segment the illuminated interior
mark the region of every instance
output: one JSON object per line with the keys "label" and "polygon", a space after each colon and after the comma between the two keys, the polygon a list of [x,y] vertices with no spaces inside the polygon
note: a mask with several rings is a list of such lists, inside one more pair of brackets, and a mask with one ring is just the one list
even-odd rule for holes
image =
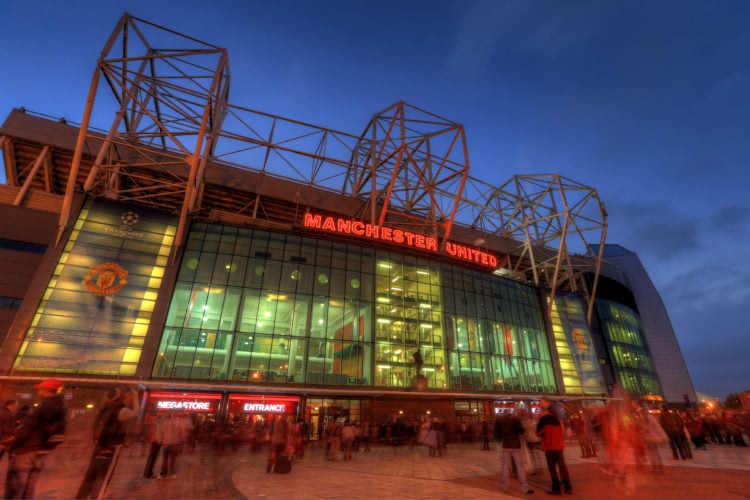
{"label": "illuminated interior", "polygon": [[[540,309],[533,288],[500,278],[406,255],[352,245],[259,230],[196,223],[191,230],[167,317],[153,373],[155,377],[172,379],[229,380],[263,383],[366,386],[399,389],[414,389],[421,374],[428,388],[555,392],[556,386]],[[463,303],[486,304],[479,312]],[[417,374],[416,352],[422,357],[421,373]],[[484,283],[486,290],[476,288],[476,283]]]}

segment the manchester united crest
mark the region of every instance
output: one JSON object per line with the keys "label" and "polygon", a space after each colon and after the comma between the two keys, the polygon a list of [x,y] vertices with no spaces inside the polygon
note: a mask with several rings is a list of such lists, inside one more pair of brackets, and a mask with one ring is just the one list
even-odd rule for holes
{"label": "manchester united crest", "polygon": [[122,287],[127,284],[128,271],[115,262],[107,262],[91,268],[84,278],[84,284],[91,293],[98,296],[107,296],[112,295],[120,291]]}

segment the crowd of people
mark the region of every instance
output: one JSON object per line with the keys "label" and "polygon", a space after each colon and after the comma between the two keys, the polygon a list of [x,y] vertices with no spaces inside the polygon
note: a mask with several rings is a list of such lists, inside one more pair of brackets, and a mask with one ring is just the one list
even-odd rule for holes
{"label": "crowd of people", "polygon": [[[551,483],[550,494],[556,495],[573,492],[564,458],[565,445],[578,444],[581,459],[600,457],[604,473],[611,475],[615,483],[626,492],[634,491],[636,480],[641,472],[648,471],[656,475],[665,473],[660,448],[668,444],[672,460],[691,460],[694,450],[707,450],[707,444],[747,446],[744,435],[750,436],[750,420],[747,413],[725,412],[698,414],[692,411],[680,411],[663,404],[656,408],[625,395],[622,399],[614,400],[605,405],[584,408],[567,406],[559,402],[554,403],[545,397],[541,399],[540,415],[533,416],[522,410],[516,415],[502,414],[496,418],[496,439],[500,452],[502,488],[507,489],[507,473],[512,468],[519,479],[522,492],[529,493],[524,470],[538,471],[539,462],[535,450],[540,448],[544,453]],[[508,422],[516,419],[524,430],[523,453],[517,451],[513,440],[508,444],[507,429],[512,427],[520,437],[520,427]]]}
{"label": "crowd of people", "polygon": [[[522,494],[533,494],[527,476],[548,471],[551,495],[572,494],[573,488],[565,459],[566,448],[578,448],[582,459],[597,457],[605,473],[626,492],[633,490],[635,478],[644,470],[657,475],[665,473],[661,451],[669,450],[671,460],[691,460],[694,454],[715,445],[745,447],[750,433],[750,418],[747,413],[726,411],[703,414],[671,408],[665,404],[657,408],[626,396],[603,404],[583,407],[543,398],[532,413],[527,408],[505,409],[497,415],[462,420],[429,415],[409,422],[395,417],[375,425],[370,419],[352,420],[345,416],[331,416],[314,427],[308,421],[289,415],[278,415],[271,419],[233,415],[224,423],[196,419],[196,415],[180,412],[149,412],[140,419],[141,403],[137,392],[113,388],[107,392],[97,412],[92,429],[93,450],[75,498],[98,498],[111,475],[122,447],[140,443],[145,457],[143,478],[176,478],[180,453],[195,449],[197,442],[207,442],[210,450],[220,453],[246,448],[251,453],[268,452],[267,472],[289,472],[293,461],[303,459],[308,442],[315,437],[329,460],[351,461],[357,452],[369,453],[371,444],[425,446],[429,457],[447,457],[449,442],[481,443],[481,450],[489,450],[491,440],[495,442],[502,491],[509,491],[511,475],[517,477]],[[43,472],[46,458],[64,440],[68,410],[63,397],[63,383],[57,379],[46,379],[35,386],[39,402],[33,407],[8,398],[0,409],[0,458],[8,457],[4,498],[33,498],[38,477]]]}
{"label": "crowd of people", "polygon": [[[21,405],[14,399],[7,399],[0,410],[0,459],[7,454],[8,458],[4,497],[8,499],[27,499],[34,498],[38,480],[45,468],[45,461],[58,445],[65,441],[68,413],[63,391],[64,385],[60,379],[46,379],[35,386],[38,401],[36,405]],[[135,434],[135,423],[140,412],[140,400],[137,392],[116,387],[107,391],[94,419],[91,436],[93,449],[75,498],[80,499],[100,498],[112,473],[122,447],[130,444]],[[176,478],[176,459],[193,432],[192,419],[185,413],[166,413],[146,420],[151,424],[142,428],[150,436],[151,446],[144,475],[149,478]],[[161,475],[157,476],[152,471],[161,450]]]}

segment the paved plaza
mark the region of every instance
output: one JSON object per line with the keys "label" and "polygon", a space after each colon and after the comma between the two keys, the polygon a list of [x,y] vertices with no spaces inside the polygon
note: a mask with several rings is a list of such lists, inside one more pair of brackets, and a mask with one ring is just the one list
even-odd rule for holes
{"label": "paved plaza", "polygon": [[[482,451],[479,443],[449,444],[447,456],[430,458],[425,447],[377,445],[368,454],[360,450],[351,461],[326,461],[323,445],[311,444],[304,459],[294,463],[291,474],[266,473],[267,450],[254,454],[245,446],[232,450],[217,451],[202,443],[193,451],[180,454],[177,464],[177,477],[172,479],[147,479],[142,476],[147,450],[138,443],[124,450],[104,498],[183,499],[373,499],[474,499],[528,497],[548,498],[549,481],[546,472],[529,476],[530,486],[536,491],[531,495],[522,495],[516,478],[512,478],[509,493],[500,492],[499,464],[495,450]],[[693,461],[672,460],[667,446],[662,451],[666,473],[658,475],[645,471],[632,472],[623,482],[609,472],[601,458],[579,459],[578,446],[571,443],[566,451],[574,492],[569,498],[603,498],[750,499],[750,449],[727,445],[710,445],[708,450],[695,450]],[[88,461],[91,446],[78,442],[71,442],[62,446],[49,457],[47,469],[42,474],[36,497],[48,499],[68,499],[74,496]],[[3,475],[8,459],[2,461]]]}

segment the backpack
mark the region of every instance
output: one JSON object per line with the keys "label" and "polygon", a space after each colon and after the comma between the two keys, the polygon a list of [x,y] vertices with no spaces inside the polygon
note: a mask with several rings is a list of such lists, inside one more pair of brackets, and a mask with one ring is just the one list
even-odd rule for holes
{"label": "backpack", "polygon": [[106,404],[100,411],[95,420],[94,427],[94,440],[97,446],[112,446],[125,443],[126,433],[125,427],[119,417],[120,410],[126,406],[121,403],[117,404]]}
{"label": "backpack", "polygon": [[65,439],[66,423],[66,417],[65,413],[57,414],[55,419],[50,421],[45,424],[42,430],[42,445],[44,450],[51,450],[63,443]]}

